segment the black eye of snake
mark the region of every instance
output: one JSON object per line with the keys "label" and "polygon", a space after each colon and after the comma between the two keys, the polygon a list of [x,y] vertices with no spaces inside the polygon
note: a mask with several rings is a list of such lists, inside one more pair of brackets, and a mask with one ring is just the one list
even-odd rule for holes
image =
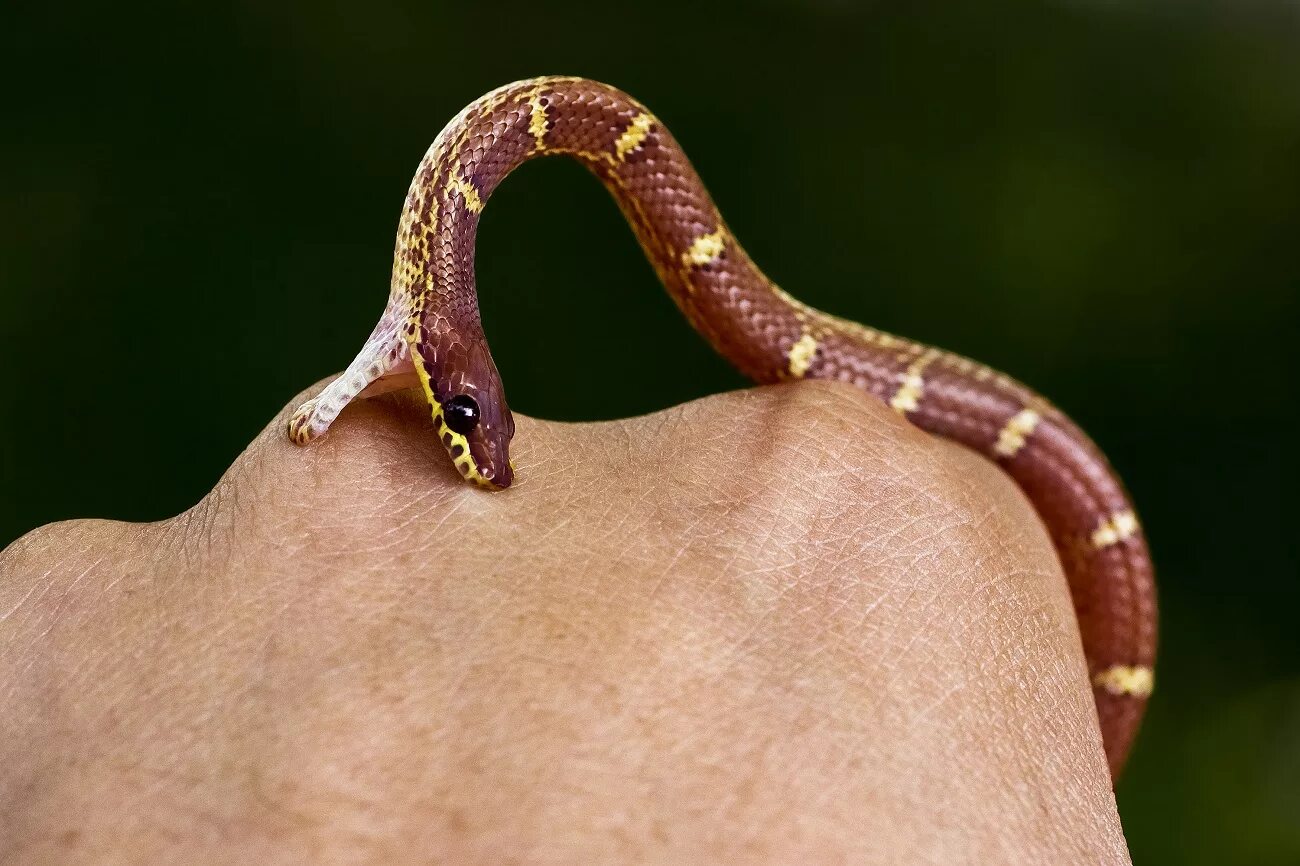
{"label": "black eye of snake", "polygon": [[445,422],[452,431],[462,435],[467,434],[478,425],[480,418],[480,411],[477,402],[471,397],[467,395],[456,395],[447,402],[444,407]]}

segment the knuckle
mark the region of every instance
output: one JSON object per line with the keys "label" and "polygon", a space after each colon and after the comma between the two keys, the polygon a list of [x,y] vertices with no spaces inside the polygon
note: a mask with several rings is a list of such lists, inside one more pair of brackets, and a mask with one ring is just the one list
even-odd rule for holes
{"label": "knuckle", "polygon": [[52,562],[65,559],[73,552],[84,546],[82,539],[97,521],[85,520],[71,520],[48,524],[31,530],[13,542],[0,553],[0,579],[7,583],[11,580],[18,579],[37,568],[45,568]]}
{"label": "knuckle", "polygon": [[989,533],[1007,534],[1014,526],[1039,524],[1032,507],[1010,476],[992,461],[962,445],[922,431],[873,396],[857,388],[834,382],[807,383],[796,389],[797,415],[804,415],[810,422],[801,426],[791,416],[781,434],[792,440],[815,434],[821,471],[810,470],[806,463],[798,480],[820,495],[871,502],[885,492],[898,496],[915,512],[941,519],[954,529],[955,541],[986,542]]}
{"label": "knuckle", "polygon": [[992,461],[962,446],[935,440],[943,451],[941,467],[943,486],[949,493],[946,504],[949,510],[965,518],[964,525],[981,527],[981,532],[1002,543],[1024,535],[1022,529],[1028,529],[1036,537],[1046,540],[1045,531],[1032,505],[1010,476]]}
{"label": "knuckle", "polygon": [[[20,621],[36,621],[59,611],[70,613],[80,608],[94,592],[106,569],[103,556],[96,558],[96,550],[120,550],[113,522],[99,520],[72,520],[43,526],[29,532],[0,553],[0,632],[12,636]],[[25,610],[28,615],[16,616]]]}
{"label": "knuckle", "polygon": [[803,381],[727,394],[684,407],[678,426],[691,440],[687,446],[678,441],[668,446],[691,456],[683,468],[729,512],[743,514],[748,520],[783,520],[817,511],[829,501],[843,506],[866,505],[878,498],[882,483],[906,486],[919,474],[932,474],[939,457],[929,437],[912,427],[867,392],[837,382]]}
{"label": "knuckle", "polygon": [[916,474],[915,469],[932,470],[937,459],[932,440],[867,392],[845,383],[817,381],[796,383],[788,387],[773,389],[774,408],[771,435],[781,449],[774,455],[783,461],[789,483],[814,498],[858,499],[864,492],[864,485],[874,490],[881,479],[906,479]]}
{"label": "knuckle", "polygon": [[930,534],[930,543],[971,557],[989,549],[989,544],[1037,544],[1047,538],[1028,501],[1001,469],[977,453],[919,430],[869,393],[841,382],[805,381],[745,391],[702,403],[681,426],[692,429],[724,429],[725,435],[708,434],[707,448],[696,448],[688,469],[708,490],[722,512],[754,530],[804,521],[812,514],[837,514],[840,533],[889,532],[891,524],[916,524]]}
{"label": "knuckle", "polygon": [[[723,567],[753,571],[792,590],[782,597],[798,605],[816,599],[861,598],[862,604],[829,605],[830,615],[856,616],[855,611],[898,590],[900,599],[937,599],[956,608],[995,605],[1038,591],[1047,569],[1057,569],[1046,533],[1023,494],[1000,468],[977,453],[919,430],[872,396],[847,386],[809,382],[734,393],[700,401],[670,413],[669,435],[657,438],[654,450],[674,470],[656,477],[662,513],[672,515],[664,531],[701,534]],[[996,589],[985,588],[996,577]]]}

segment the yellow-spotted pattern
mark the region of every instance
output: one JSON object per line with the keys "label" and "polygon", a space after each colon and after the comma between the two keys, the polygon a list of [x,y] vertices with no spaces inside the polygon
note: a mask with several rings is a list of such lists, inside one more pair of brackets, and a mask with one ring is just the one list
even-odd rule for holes
{"label": "yellow-spotted pattern", "polygon": [[994,446],[994,450],[997,455],[1008,458],[1013,457],[1025,446],[1027,440],[1032,434],[1041,420],[1041,415],[1033,409],[1025,408],[1018,412],[1009,419],[999,433],[997,441]]}
{"label": "yellow-spotted pattern", "polygon": [[1116,513],[1101,523],[1091,536],[1091,540],[1094,547],[1099,549],[1111,546],[1134,536],[1140,527],[1134,512],[1127,509]]}
{"label": "yellow-spotted pattern", "polygon": [[470,182],[459,178],[453,178],[451,184],[452,188],[455,192],[459,193],[466,207],[473,213],[479,213],[483,208],[483,203],[478,192]]}
{"label": "yellow-spotted pattern", "polygon": [[716,262],[726,248],[726,239],[724,230],[718,229],[712,232],[698,236],[681,255],[682,265],[700,267]]}
{"label": "yellow-spotted pattern", "polygon": [[926,349],[909,365],[900,378],[900,386],[890,400],[891,407],[903,414],[916,411],[924,392],[925,382],[922,374],[926,368],[940,356],[939,350]]}
{"label": "yellow-spotted pattern", "polygon": [[640,148],[645,141],[651,128],[654,124],[654,118],[649,114],[644,112],[637,115],[626,129],[615,142],[615,156],[620,161],[625,160],[628,155]]}
{"label": "yellow-spotted pattern", "polygon": [[530,94],[528,100],[530,112],[529,131],[534,138],[535,143],[534,147],[536,152],[541,152],[545,150],[545,138],[550,126],[545,107],[542,103],[540,89]]}
{"label": "yellow-spotted pattern", "polygon": [[1154,673],[1150,667],[1142,666],[1116,665],[1097,673],[1093,679],[1094,685],[1116,696],[1130,696],[1144,698],[1149,697],[1153,690],[1154,682]]}
{"label": "yellow-spotted pattern", "polygon": [[787,355],[789,376],[796,378],[802,378],[807,372],[817,352],[818,340],[810,333],[805,332],[791,347]]}

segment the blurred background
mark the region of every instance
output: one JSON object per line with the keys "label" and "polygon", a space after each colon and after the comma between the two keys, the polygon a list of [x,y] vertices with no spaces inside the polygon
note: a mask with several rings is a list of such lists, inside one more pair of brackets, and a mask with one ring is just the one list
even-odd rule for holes
{"label": "blurred background", "polygon": [[[178,513],[201,497],[251,438],[295,393],[350,361],[384,305],[397,215],[413,169],[438,129],[469,100],[509,80],[547,73],[585,74],[620,86],[647,104],[685,145],[739,239],[779,283],[814,306],[987,361],[1046,393],[1096,437],[1131,488],[1149,533],[1161,580],[1162,652],[1149,720],[1117,794],[1137,863],[1300,864],[1300,665],[1295,384],[1300,292],[1300,4],[1289,2],[798,3],[500,4],[273,2],[118,4],[88,2],[6,3],[0,11],[0,68],[5,81],[0,140],[0,373],[7,391],[0,413],[0,547],[46,521],[87,516],[149,521]],[[696,337],[661,290],[611,200],[577,164],[542,160],[524,166],[493,199],[480,228],[479,273],[486,327],[516,411],[576,421],[645,412],[745,384]]]}

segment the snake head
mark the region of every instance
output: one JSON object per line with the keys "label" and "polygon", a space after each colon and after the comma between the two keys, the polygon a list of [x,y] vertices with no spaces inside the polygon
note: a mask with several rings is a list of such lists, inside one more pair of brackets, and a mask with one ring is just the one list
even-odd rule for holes
{"label": "snake head", "polygon": [[436,431],[454,464],[463,477],[487,488],[504,489],[512,483],[513,473],[508,448],[514,433],[513,418],[505,400],[499,373],[483,342],[479,341],[468,348],[457,345],[452,352],[438,353],[421,349],[416,355],[431,408]]}

